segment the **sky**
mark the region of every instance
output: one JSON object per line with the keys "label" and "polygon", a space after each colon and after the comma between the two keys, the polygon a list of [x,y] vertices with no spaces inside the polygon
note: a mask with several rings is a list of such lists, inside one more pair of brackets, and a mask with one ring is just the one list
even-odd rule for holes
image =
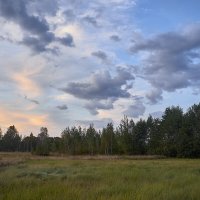
{"label": "sky", "polygon": [[181,106],[185,112],[190,105],[199,103],[200,89],[200,0],[194,0],[106,0],[0,0],[0,127],[5,131],[9,126],[14,124],[21,135],[29,135],[32,131],[36,136],[42,126],[48,127],[50,136],[59,136],[64,129],[69,126],[79,125],[86,127],[92,122],[96,128],[101,128],[111,121],[116,127],[125,114],[136,121],[141,118],[146,119],[150,114],[154,117],[161,117],[166,107],[173,106]]}

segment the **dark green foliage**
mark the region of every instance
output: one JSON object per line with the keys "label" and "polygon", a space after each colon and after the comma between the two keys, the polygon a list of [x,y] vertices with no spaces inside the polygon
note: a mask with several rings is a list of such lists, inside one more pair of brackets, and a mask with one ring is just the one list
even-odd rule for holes
{"label": "dark green foliage", "polygon": [[71,129],[68,127],[63,131],[61,135],[62,141],[62,147],[63,153],[65,153],[73,155],[81,154],[87,150],[85,148],[84,150],[85,136],[85,131],[82,131],[81,127],[75,128],[77,127],[72,127]]}
{"label": "dark green foliage", "polygon": [[112,123],[108,123],[106,128],[103,128],[101,136],[101,153],[105,153],[103,154],[108,155],[116,154],[117,152],[117,144],[114,131],[113,125]]}
{"label": "dark green foliage", "polygon": [[37,139],[36,154],[39,155],[45,156],[49,155],[50,149],[49,141],[48,130],[46,127],[41,127],[40,132],[38,135]]}
{"label": "dark green foliage", "polygon": [[132,119],[130,121],[125,115],[118,127],[114,128],[112,123],[108,123],[106,127],[101,130],[103,131],[97,131],[92,124],[87,129],[83,129],[80,127],[68,127],[61,133],[61,137],[49,137],[47,127],[42,127],[37,137],[35,137],[31,132],[30,136],[24,137],[23,139],[19,136],[18,132],[14,126],[10,126],[4,136],[0,128],[0,151],[13,151],[32,152],[41,155],[49,155],[50,153],[74,155],[84,155],[82,154],[91,155],[101,154],[110,155],[120,154],[131,155],[164,155],[170,157],[200,157],[200,104],[191,106],[185,114],[180,107],[170,107],[166,109],[161,119],[154,118],[150,116],[145,120],[141,119],[135,123]]}
{"label": "dark green foliage", "polygon": [[124,115],[124,119],[122,119],[120,124],[118,128],[117,129],[117,134],[119,150],[119,153],[126,154],[131,154],[132,150],[133,140],[132,135],[132,131],[129,126],[129,121],[127,117],[125,116]]}
{"label": "dark green foliage", "polygon": [[93,126],[93,124],[91,124],[87,130],[86,133],[86,139],[88,147],[88,154],[92,155],[96,154],[98,149],[99,149],[99,143],[97,135],[98,134]]}
{"label": "dark green foliage", "polygon": [[17,130],[14,125],[8,128],[6,133],[5,134],[2,138],[2,147],[4,151],[18,151],[20,150],[20,146],[21,138],[19,135]]}
{"label": "dark green foliage", "polygon": [[4,150],[3,149],[2,142],[2,136],[3,138],[1,127],[0,129],[0,151]]}
{"label": "dark green foliage", "polygon": [[200,104],[196,105],[194,105],[188,109],[188,112],[184,115],[184,119],[183,124],[181,131],[180,142],[179,156],[184,157],[200,157]]}
{"label": "dark green foliage", "polygon": [[172,107],[166,109],[162,118],[161,127],[163,135],[164,154],[168,156],[176,157],[178,152],[180,137],[183,119],[183,112],[181,108],[179,107]]}
{"label": "dark green foliage", "polygon": [[147,125],[145,120],[139,119],[141,120],[137,122],[134,129],[134,140],[133,138],[134,144],[134,149],[133,153],[136,154],[140,155],[141,153],[141,155],[146,154],[147,150]]}
{"label": "dark green foliage", "polygon": [[21,140],[20,151],[25,152],[33,152],[31,153],[35,152],[37,143],[37,137],[33,136],[33,133],[31,133],[30,136],[24,137],[22,141]]}
{"label": "dark green foliage", "polygon": [[147,138],[148,144],[147,148],[148,150],[148,154],[156,155],[160,155],[163,154],[163,133],[161,132],[161,128],[160,123],[161,125],[161,120],[159,119],[154,119],[150,116],[147,120]]}

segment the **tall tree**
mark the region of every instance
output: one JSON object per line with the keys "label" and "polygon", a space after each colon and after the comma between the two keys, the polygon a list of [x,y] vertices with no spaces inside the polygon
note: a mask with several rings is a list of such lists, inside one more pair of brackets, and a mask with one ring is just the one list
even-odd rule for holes
{"label": "tall tree", "polygon": [[49,140],[48,129],[45,127],[41,127],[40,132],[38,135],[37,140],[36,154],[41,155],[45,155],[43,156],[49,155],[50,149]]}
{"label": "tall tree", "polygon": [[3,136],[1,127],[0,129],[0,140],[1,140]]}
{"label": "tall tree", "polygon": [[61,137],[63,142],[63,153],[71,154],[71,150],[72,152],[71,147],[71,141],[70,128],[68,127],[61,133]]}
{"label": "tall tree", "polygon": [[0,127],[0,151],[4,150],[3,149],[2,144],[2,140],[3,134],[2,133],[2,129]]}
{"label": "tall tree", "polygon": [[103,128],[103,130],[101,136],[101,148],[106,155],[111,155],[116,152],[116,141],[114,131],[113,125],[112,123],[108,123],[106,128]]}
{"label": "tall tree", "polygon": [[147,144],[148,140],[147,139],[147,125],[145,120],[140,119],[136,124],[135,126],[134,133],[134,154],[145,154],[147,150]]}
{"label": "tall tree", "polygon": [[6,133],[5,134],[2,138],[2,145],[4,150],[7,151],[18,151],[20,150],[20,146],[21,138],[19,135],[17,130],[14,125],[8,128]]}
{"label": "tall tree", "polygon": [[123,116],[125,117],[122,119],[118,128],[117,131],[118,137],[117,135],[118,140],[118,144],[120,148],[121,153],[127,154],[131,154],[132,148],[132,137],[129,125],[129,118],[128,120],[127,116]]}
{"label": "tall tree", "polygon": [[96,137],[97,133],[93,125],[94,124],[90,124],[89,128],[87,130],[86,134],[86,138],[88,146],[88,152],[90,155],[94,155],[96,152],[97,143],[96,142]]}
{"label": "tall tree", "polygon": [[196,105],[195,103],[193,106],[191,106],[185,114],[184,117],[184,122],[181,131],[181,136],[179,141],[180,145],[179,152],[178,151],[179,156],[184,157],[200,157],[200,114],[200,104]]}
{"label": "tall tree", "polygon": [[177,145],[179,141],[182,125],[183,119],[183,112],[181,108],[177,106],[178,107],[172,107],[166,108],[166,109],[162,118],[162,124],[161,122],[162,130],[162,131],[164,135],[163,141],[164,149],[164,154],[168,156],[176,157],[178,152],[178,145]]}
{"label": "tall tree", "polygon": [[163,154],[163,133],[162,135],[160,124],[161,124],[161,120],[157,118],[155,119],[152,118],[152,116],[149,116],[147,120],[147,131],[148,149],[148,153],[151,154],[155,154],[159,155]]}

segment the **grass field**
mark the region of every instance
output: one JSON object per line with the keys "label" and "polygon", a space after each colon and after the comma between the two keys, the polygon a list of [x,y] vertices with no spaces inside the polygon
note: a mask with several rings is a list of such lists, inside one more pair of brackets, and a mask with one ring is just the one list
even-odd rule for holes
{"label": "grass field", "polygon": [[0,154],[0,200],[80,200],[135,200],[162,200],[200,200],[200,160],[172,159],[128,159],[118,159],[114,157],[110,159],[102,157],[95,159],[90,159],[90,157],[65,158],[51,157],[44,158],[34,157],[24,154]]}

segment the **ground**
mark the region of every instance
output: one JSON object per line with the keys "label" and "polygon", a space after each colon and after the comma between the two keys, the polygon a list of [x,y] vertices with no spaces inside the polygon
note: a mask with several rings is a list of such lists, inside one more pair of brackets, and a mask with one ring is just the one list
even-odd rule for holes
{"label": "ground", "polygon": [[105,200],[158,200],[191,200],[200,200],[200,160],[194,159],[159,159],[152,157],[104,157],[100,156],[94,157],[86,156],[88,157],[38,157],[27,154],[14,154],[0,153],[0,199],[3,200]]}

